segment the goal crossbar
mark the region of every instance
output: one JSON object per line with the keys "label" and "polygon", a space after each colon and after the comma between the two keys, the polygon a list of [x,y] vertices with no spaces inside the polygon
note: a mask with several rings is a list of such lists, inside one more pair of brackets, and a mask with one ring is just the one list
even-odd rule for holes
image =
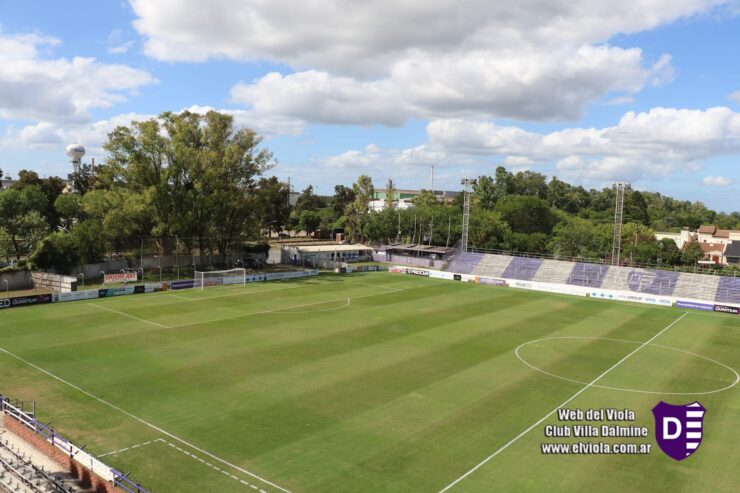
{"label": "goal crossbar", "polygon": [[207,287],[214,286],[239,284],[246,285],[246,268],[235,268],[233,269],[215,271],[195,271],[194,276],[194,287],[200,286],[202,292]]}

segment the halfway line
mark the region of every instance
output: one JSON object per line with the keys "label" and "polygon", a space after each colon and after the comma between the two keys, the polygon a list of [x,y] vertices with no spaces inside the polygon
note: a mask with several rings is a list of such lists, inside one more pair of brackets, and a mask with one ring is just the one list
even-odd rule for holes
{"label": "halfway line", "polygon": [[457,479],[438,492],[443,493],[449,490],[517,441],[552,415],[559,409],[566,405],[609,373],[630,357],[649,344],[663,333],[673,326],[686,316],[689,312],[686,312],[664,328],[651,338],[643,343],[582,388],[572,396],[563,402],[536,422],[476,465]]}

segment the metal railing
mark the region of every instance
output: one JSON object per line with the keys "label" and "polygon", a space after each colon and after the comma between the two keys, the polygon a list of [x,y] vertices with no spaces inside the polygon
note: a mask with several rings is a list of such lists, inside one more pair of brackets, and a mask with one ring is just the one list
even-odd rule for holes
{"label": "metal railing", "polygon": [[60,435],[50,428],[50,423],[44,424],[36,420],[34,413],[30,413],[23,410],[23,403],[16,401],[15,405],[11,403],[9,398],[0,394],[0,412],[4,413],[42,437],[53,446],[68,454],[74,460],[100,477],[116,486],[121,488],[130,493],[151,493],[147,489],[129,479],[128,474],[123,474],[107,465],[89,453],[78,447],[69,440]]}

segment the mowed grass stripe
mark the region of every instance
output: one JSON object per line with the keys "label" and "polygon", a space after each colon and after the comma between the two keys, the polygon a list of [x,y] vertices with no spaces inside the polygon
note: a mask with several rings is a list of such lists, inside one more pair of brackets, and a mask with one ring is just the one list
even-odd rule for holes
{"label": "mowed grass stripe", "polygon": [[[147,298],[149,314],[200,305],[201,316],[233,315],[233,306],[250,313],[258,304],[279,307],[314,299],[323,302],[344,296],[343,292],[386,292],[357,299],[340,311],[299,314],[255,314],[202,323],[171,330],[137,326],[135,321],[103,313],[98,332],[114,332],[109,340],[85,342],[85,336],[97,334],[79,323],[73,310],[60,305],[67,319],[53,331],[45,328],[50,311],[27,316],[36,335],[14,330],[10,340],[29,354],[44,356],[50,365],[104,394],[125,409],[134,411],[247,469],[253,469],[294,491],[434,491],[517,430],[523,429],[579,387],[539,374],[515,360],[513,347],[543,335],[586,335],[644,340],[677,311],[386,274],[320,277],[307,286],[218,301],[167,300],[162,307]],[[28,398],[44,397],[44,409],[61,409],[55,421],[60,430],[75,429],[75,435],[100,453],[154,438],[139,423],[126,421],[81,396],[11,365],[0,365],[0,376]],[[541,461],[534,436],[499,456],[493,473],[481,470],[461,491],[509,491],[579,489],[592,484],[598,491],[622,491],[618,487],[574,470],[573,461]],[[137,450],[136,454],[116,456],[116,466],[151,475],[143,479],[157,491],[208,491],[212,485],[196,475],[181,483],[168,472],[183,469],[181,460]],[[702,351],[727,352],[731,359],[738,359],[715,336],[721,324],[700,326],[707,339],[685,338],[689,346],[702,343]],[[621,407],[625,401],[594,389],[592,407],[608,402]],[[37,351],[48,334],[57,333],[66,340],[54,350]],[[130,305],[148,312],[135,296],[110,299],[116,309]],[[603,457],[578,463],[604,467],[599,476],[617,476]],[[182,292],[192,298],[233,292],[229,289]],[[599,370],[607,358],[587,358],[587,375]],[[624,458],[617,463],[643,477],[649,468],[635,468]],[[736,409],[737,399],[725,392],[721,406]],[[718,316],[701,316],[697,320],[718,320]],[[536,461],[539,474],[529,474]],[[635,398],[635,405],[649,405]]]}

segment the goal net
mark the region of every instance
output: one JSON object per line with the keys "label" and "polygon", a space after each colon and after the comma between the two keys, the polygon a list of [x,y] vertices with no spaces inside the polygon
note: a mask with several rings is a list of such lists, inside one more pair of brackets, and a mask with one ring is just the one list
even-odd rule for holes
{"label": "goal net", "polygon": [[215,271],[195,271],[194,283],[194,287],[200,286],[202,291],[206,287],[222,285],[246,284],[246,269],[242,268],[234,268],[234,269]]}

